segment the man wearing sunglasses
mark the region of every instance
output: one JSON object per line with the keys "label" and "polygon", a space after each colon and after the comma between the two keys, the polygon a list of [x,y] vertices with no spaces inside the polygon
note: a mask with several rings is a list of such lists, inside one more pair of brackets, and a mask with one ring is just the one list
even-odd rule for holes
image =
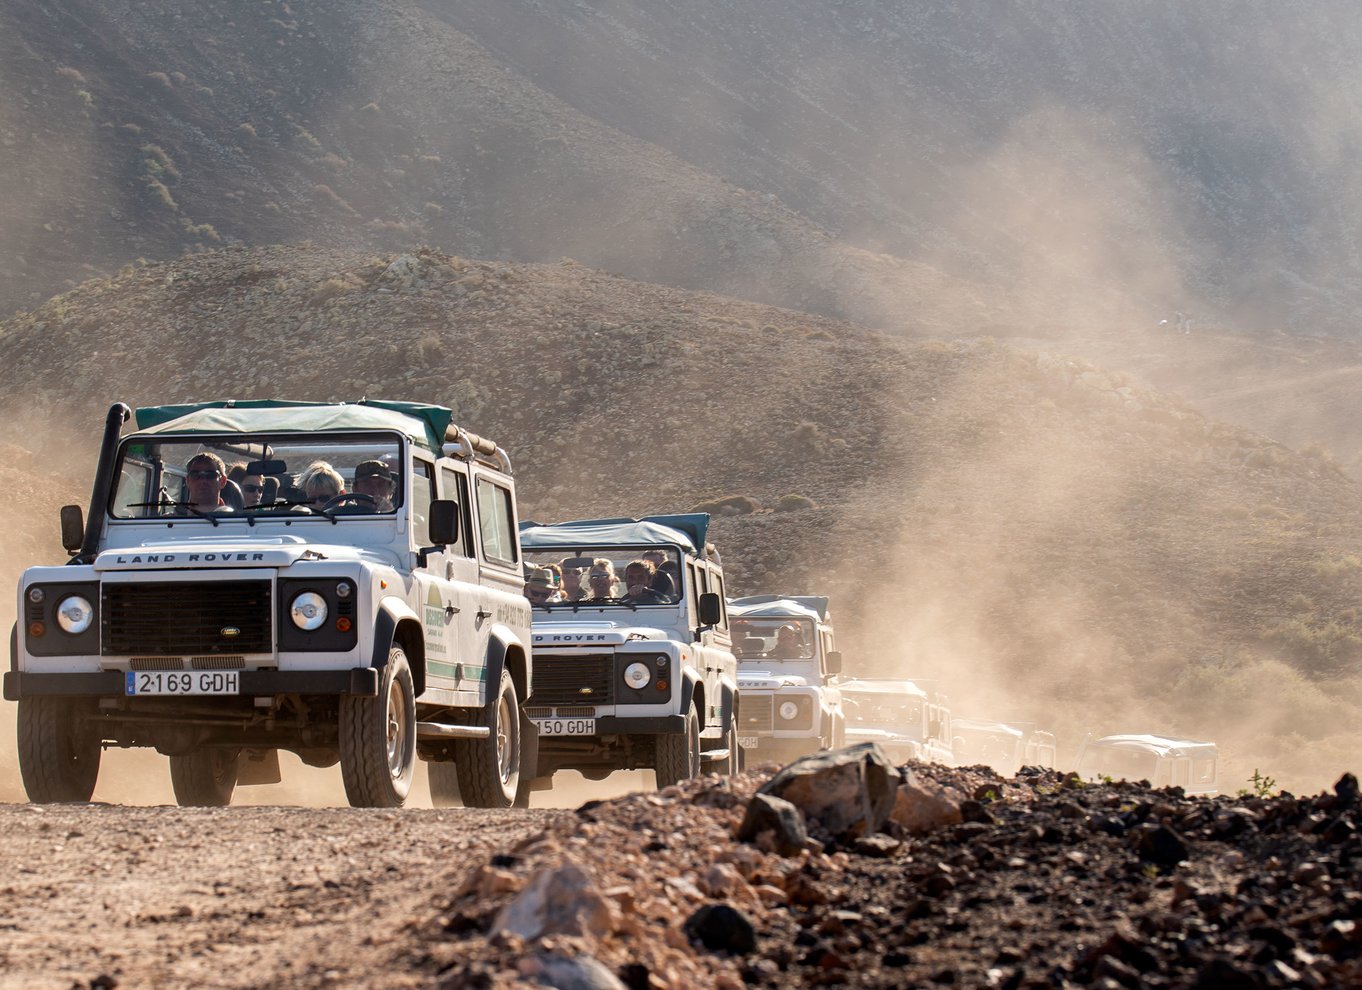
{"label": "man wearing sunglasses", "polygon": [[546,568],[537,568],[531,572],[525,584],[523,592],[532,605],[540,605],[553,603],[562,600],[557,584],[554,573]]}
{"label": "man wearing sunglasses", "polygon": [[232,511],[222,498],[222,492],[228,480],[224,462],[215,454],[206,451],[195,455],[186,465],[186,500],[191,508],[201,513]]}

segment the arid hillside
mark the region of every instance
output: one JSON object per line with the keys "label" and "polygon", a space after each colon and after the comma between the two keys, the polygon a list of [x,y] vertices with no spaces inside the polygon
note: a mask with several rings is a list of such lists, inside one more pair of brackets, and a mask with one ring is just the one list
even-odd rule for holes
{"label": "arid hillside", "polygon": [[311,238],[328,246],[392,249],[425,242],[455,253],[526,263],[572,257],[589,266],[911,332],[1124,332],[1182,311],[1242,328],[1355,335],[1362,263],[1350,223],[1362,195],[1356,176],[1362,16],[1344,0],[1308,4],[1283,17],[1279,4],[1141,2],[1117,8],[1056,2],[1004,7],[978,2],[741,5],[590,2],[565,6],[512,0],[206,3],[0,2],[0,80],[11,97],[0,111],[0,214],[7,232],[0,258],[0,313],[31,305],[95,272],[230,243],[265,245]]}
{"label": "arid hillside", "polygon": [[[232,249],[98,278],[0,325],[0,385],[10,442],[31,452],[36,470],[89,472],[103,412],[114,399],[139,404],[234,396],[327,399],[398,397],[451,404],[460,421],[506,445],[518,467],[523,515],[542,520],[711,508],[733,592],[830,593],[851,670],[940,678],[961,713],[1026,713],[1059,730],[1063,757],[1086,732],[1161,731],[1218,739],[1227,750],[1228,789],[1259,767],[1301,791],[1334,781],[1358,747],[1357,663],[1362,656],[1362,492],[1332,461],[1205,418],[1181,401],[1074,357],[989,343],[911,342],[799,313],[627,280],[572,264],[521,266],[453,257],[434,250],[383,256],[309,248]],[[40,525],[55,530],[55,503]]]}

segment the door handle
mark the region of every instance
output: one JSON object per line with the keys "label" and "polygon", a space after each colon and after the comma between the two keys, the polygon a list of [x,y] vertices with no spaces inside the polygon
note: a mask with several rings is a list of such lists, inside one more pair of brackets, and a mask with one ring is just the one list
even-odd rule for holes
{"label": "door handle", "polygon": [[475,617],[480,621],[486,618],[492,617],[493,613],[489,611],[486,611],[480,608]]}
{"label": "door handle", "polygon": [[461,609],[455,606],[451,603],[448,603],[445,607],[445,616],[450,617],[461,612]]}

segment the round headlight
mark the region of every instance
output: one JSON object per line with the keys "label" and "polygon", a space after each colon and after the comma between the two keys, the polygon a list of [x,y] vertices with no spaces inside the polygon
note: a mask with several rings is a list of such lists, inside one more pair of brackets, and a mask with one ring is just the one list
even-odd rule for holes
{"label": "round headlight", "polygon": [[641,690],[649,684],[652,675],[647,665],[641,662],[633,662],[624,670],[624,680],[629,687],[634,690]]}
{"label": "round headlight", "polygon": [[70,634],[77,635],[86,631],[90,626],[94,616],[94,612],[91,603],[86,599],[77,595],[73,595],[64,599],[59,603],[56,615],[58,623],[61,629]]}
{"label": "round headlight", "polygon": [[799,709],[796,703],[792,701],[786,701],[780,704],[778,711],[781,718],[787,721],[793,720],[797,717]]}
{"label": "round headlight", "polygon": [[45,593],[43,589],[35,586],[30,588],[28,592],[28,597],[30,601],[36,604],[41,603],[45,598]]}
{"label": "round headlight", "polygon": [[343,599],[348,597],[351,593],[351,585],[346,582],[337,583],[336,592],[337,597]]}
{"label": "round headlight", "polygon": [[327,618],[328,610],[325,599],[315,592],[302,592],[294,598],[290,607],[290,616],[295,626],[304,631],[311,631],[320,628]]}

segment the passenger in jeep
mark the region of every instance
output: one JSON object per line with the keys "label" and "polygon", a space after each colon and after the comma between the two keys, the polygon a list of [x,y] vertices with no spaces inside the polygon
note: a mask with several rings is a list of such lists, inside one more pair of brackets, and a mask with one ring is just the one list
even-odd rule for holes
{"label": "passenger in jeep", "polygon": [[363,500],[357,500],[355,507],[356,511],[385,513],[393,511],[393,496],[395,488],[395,478],[388,466],[379,460],[367,460],[359,463],[355,470],[353,488],[354,494],[367,496],[373,499],[373,506]]}
{"label": "passenger in jeep", "polygon": [[803,646],[798,628],[793,625],[787,624],[780,627],[777,631],[776,645],[773,654],[773,658],[790,659],[799,658],[805,655]]}
{"label": "passenger in jeep", "polygon": [[606,558],[596,558],[592,562],[588,575],[589,599],[594,600],[615,598],[615,579],[612,562]]}
{"label": "passenger in jeep", "polygon": [[560,563],[563,581],[563,592],[566,601],[579,601],[587,597],[588,593],[582,582],[582,578],[588,571],[592,563],[589,558],[575,557],[566,557]]}
{"label": "passenger in jeep", "polygon": [[345,492],[342,476],[328,463],[319,461],[311,464],[303,473],[299,480],[299,484],[309,505],[316,508],[322,508],[328,501]]}
{"label": "passenger in jeep", "polygon": [[[186,464],[186,501],[188,508],[198,512],[228,512],[234,510],[223,498],[223,490],[229,483],[224,462],[215,454],[205,451],[194,455]],[[186,510],[184,514],[193,514]]]}
{"label": "passenger in jeep", "polygon": [[677,598],[677,585],[667,567],[667,559],[664,551],[654,549],[645,551],[642,555],[642,559],[652,564],[655,572],[651,582],[652,589],[658,593],[664,602],[675,602]]}
{"label": "passenger in jeep", "polygon": [[631,561],[626,567],[625,572],[626,593],[623,600],[634,604],[663,604],[667,601],[653,586],[655,571],[652,562],[642,559]]}

